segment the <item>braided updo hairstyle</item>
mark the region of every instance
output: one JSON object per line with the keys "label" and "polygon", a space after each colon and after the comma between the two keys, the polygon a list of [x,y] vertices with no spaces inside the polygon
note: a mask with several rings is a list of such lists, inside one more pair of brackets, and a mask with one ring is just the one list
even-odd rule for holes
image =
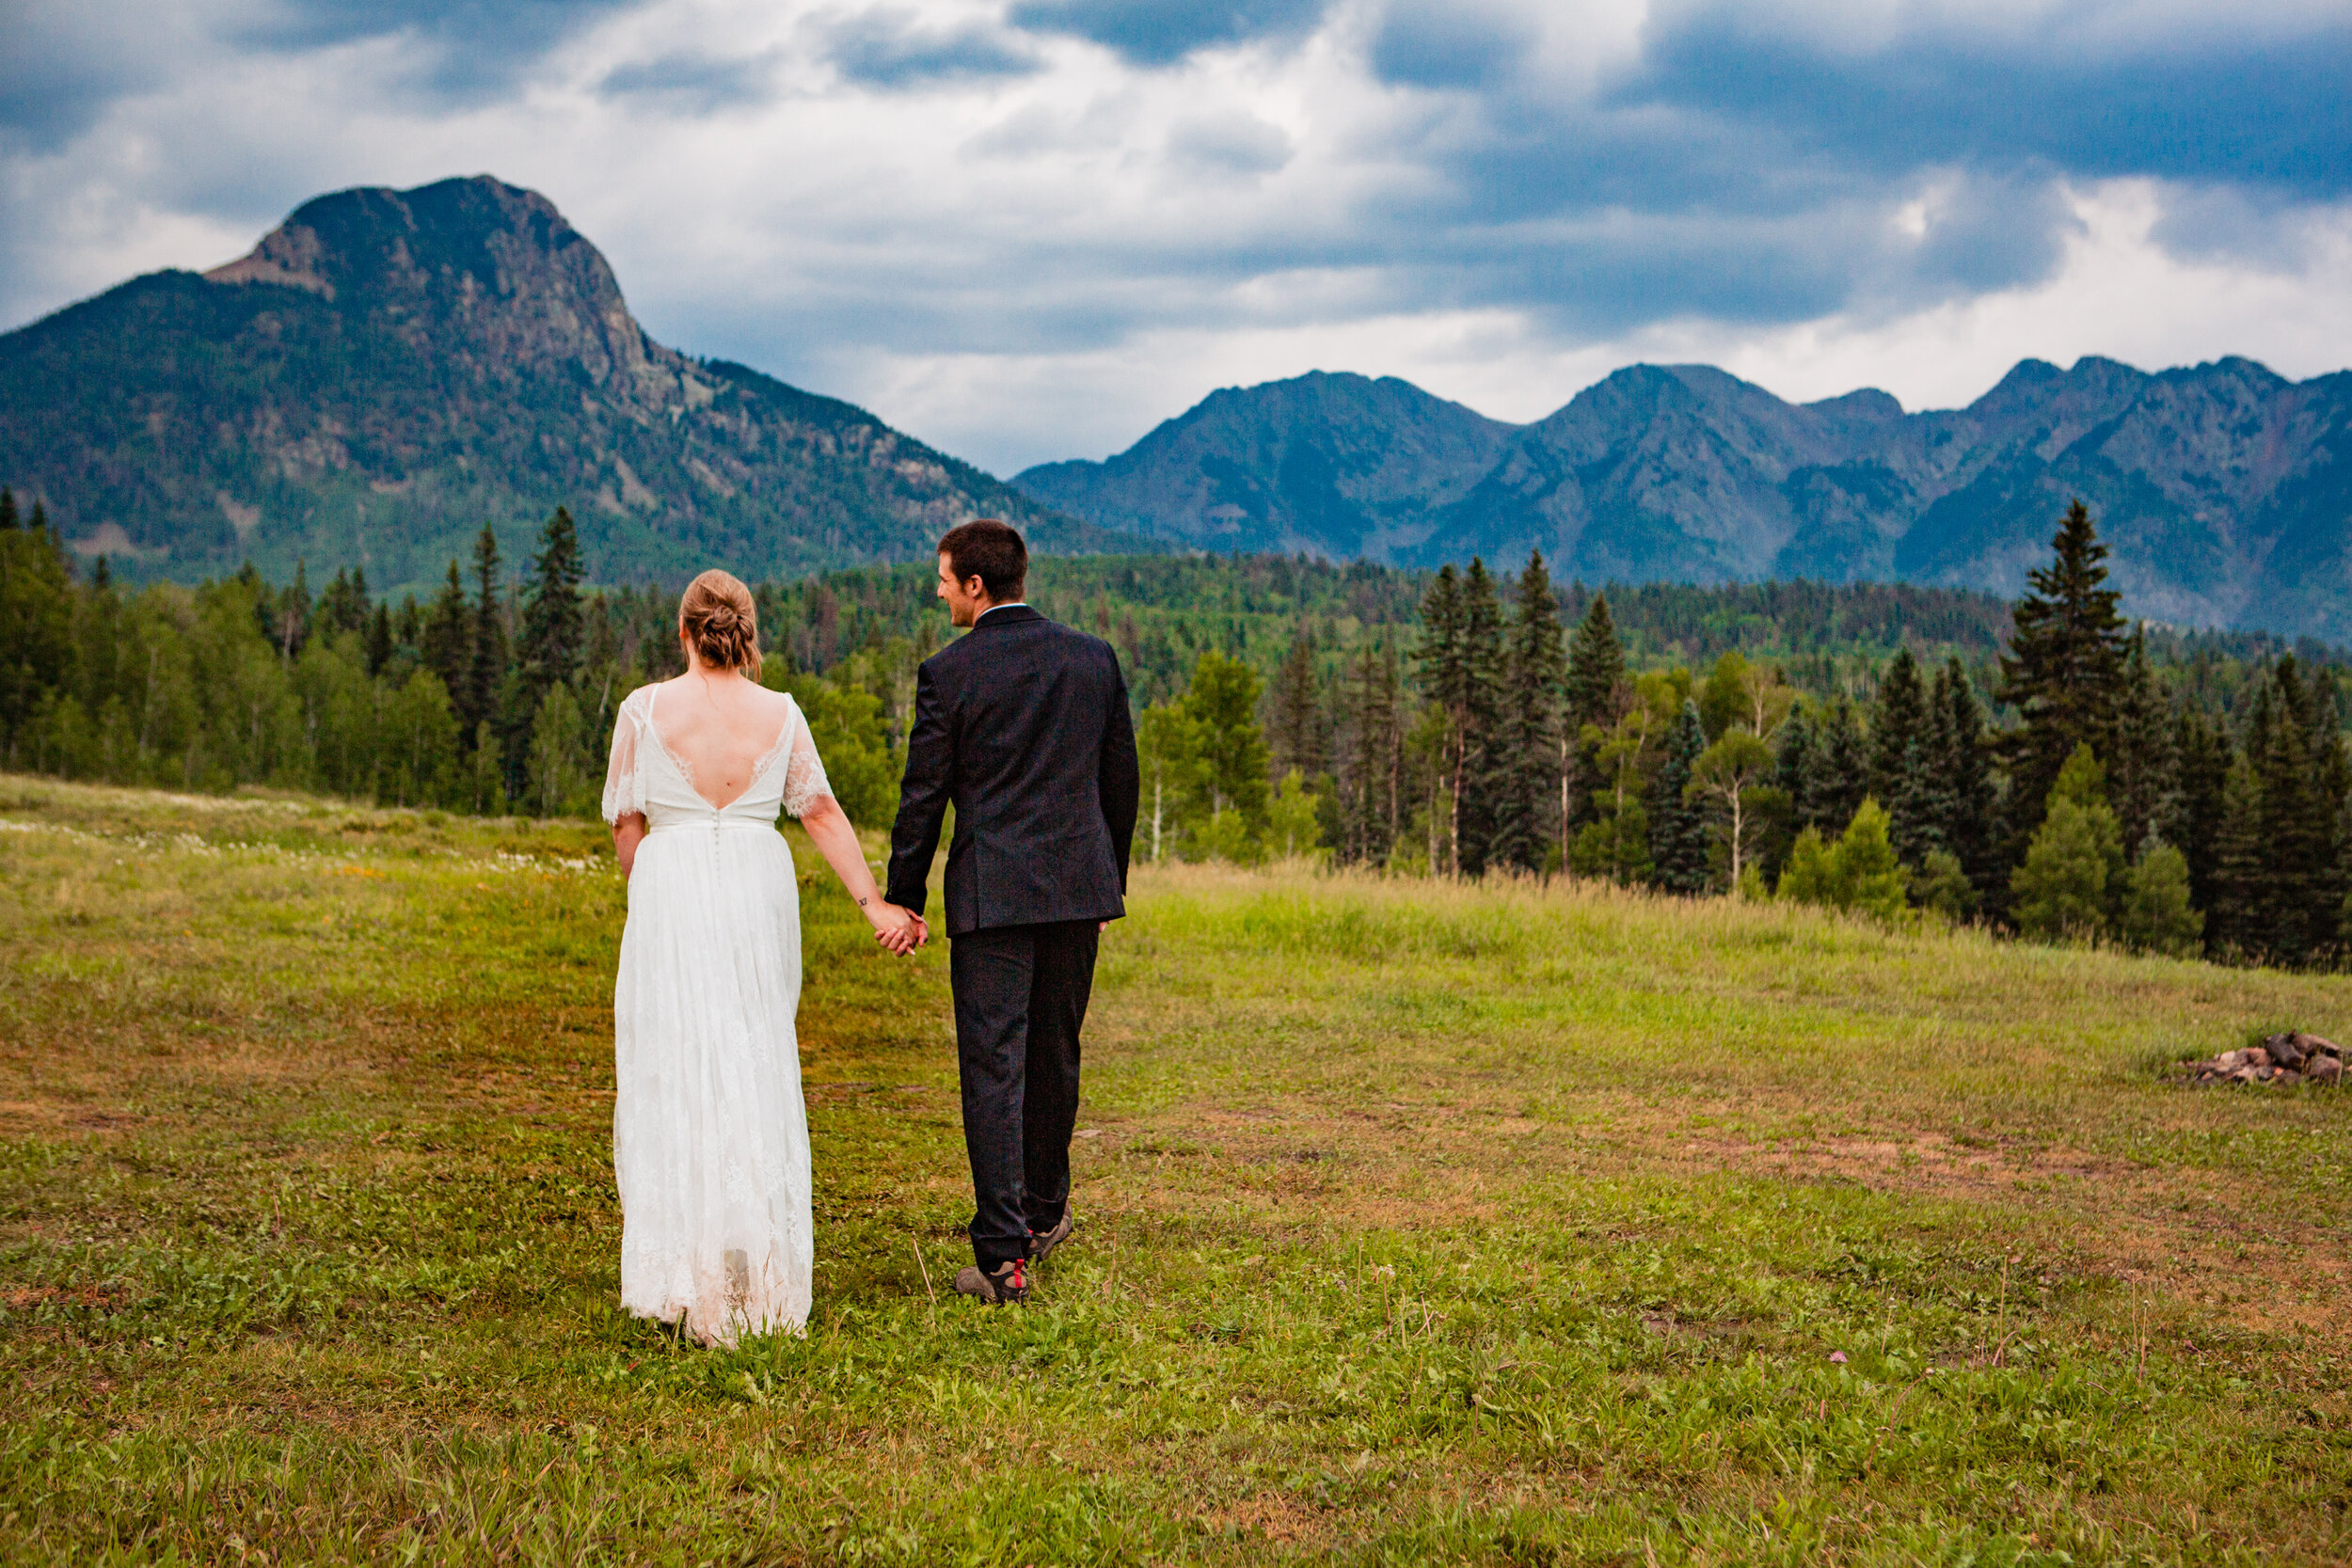
{"label": "braided updo hairstyle", "polygon": [[756,678],[761,665],[754,597],[744,583],[724,570],[710,569],[694,578],[680,599],[679,626],[702,660],[714,668],[738,671]]}

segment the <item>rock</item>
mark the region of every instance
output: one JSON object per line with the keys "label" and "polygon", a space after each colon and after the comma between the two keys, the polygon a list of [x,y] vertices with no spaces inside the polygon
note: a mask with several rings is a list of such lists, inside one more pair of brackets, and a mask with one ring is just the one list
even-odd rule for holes
{"label": "rock", "polygon": [[2249,1064],[2239,1066],[2225,1075],[2228,1079],[2234,1082],[2255,1082],[2258,1074],[2265,1069]]}
{"label": "rock", "polygon": [[2271,1081],[2275,1085],[2292,1085],[2300,1081],[2302,1075],[2293,1069],[2280,1069],[2275,1071]]}
{"label": "rock", "polygon": [[2289,1033],[2271,1037],[2265,1043],[2265,1048],[2274,1064],[2289,1068],[2299,1068],[2304,1060],[2305,1053],[2296,1035]]}
{"label": "rock", "polygon": [[2219,1053],[2210,1065],[2217,1071],[2226,1073],[2247,1063],[2249,1053],[2243,1050],[2233,1050]]}
{"label": "rock", "polygon": [[2309,1081],[2318,1084],[2336,1084],[2340,1079],[2343,1069],[2340,1059],[2333,1055],[2315,1053],[2308,1059],[2304,1075]]}
{"label": "rock", "polygon": [[2247,1049],[2243,1054],[2243,1063],[2260,1068],[2271,1065],[2273,1059],[2265,1046],[2254,1046]]}
{"label": "rock", "polygon": [[2296,1037],[2297,1043],[2308,1056],[2324,1055],[2340,1059],[2342,1054],[2341,1049],[2337,1044],[2323,1037],[2308,1034],[2298,1033]]}

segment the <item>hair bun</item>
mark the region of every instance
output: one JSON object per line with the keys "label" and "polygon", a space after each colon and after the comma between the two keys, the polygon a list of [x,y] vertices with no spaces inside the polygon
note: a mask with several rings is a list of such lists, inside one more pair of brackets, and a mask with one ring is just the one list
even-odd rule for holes
{"label": "hair bun", "polygon": [[755,603],[748,588],[731,574],[715,569],[702,573],[690,584],[681,599],[678,624],[702,661],[716,668],[755,673],[760,664]]}

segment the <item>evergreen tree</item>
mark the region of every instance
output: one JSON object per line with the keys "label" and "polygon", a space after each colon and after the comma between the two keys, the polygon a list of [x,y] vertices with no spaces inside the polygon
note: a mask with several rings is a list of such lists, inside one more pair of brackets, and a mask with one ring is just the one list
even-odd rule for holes
{"label": "evergreen tree", "polygon": [[1491,857],[1496,827],[1497,784],[1502,771],[1500,711],[1503,649],[1502,608],[1492,579],[1480,558],[1474,557],[1461,582],[1458,668],[1449,702],[1458,731],[1455,748],[1452,812],[1454,871],[1471,877],[1482,875]]}
{"label": "evergreen tree", "polygon": [[1811,749],[1812,771],[1804,795],[1810,815],[1809,823],[1821,829],[1825,836],[1842,832],[1869,792],[1867,746],[1856,711],[1849,699],[1840,696],[1822,717]]}
{"label": "evergreen tree", "polygon": [[2170,801],[2170,817],[2163,829],[2165,838],[2180,849],[2187,865],[2191,901],[2196,910],[2215,911],[2227,781],[2235,756],[2227,732],[2220,724],[2196,710],[2185,708],[2174,717],[2172,748],[2177,784]]}
{"label": "evergreen tree", "polygon": [[[1446,839],[1453,851],[1454,871],[1459,869],[1459,800],[1472,683],[1465,653],[1461,583],[1451,563],[1441,567],[1425,594],[1422,608],[1420,639],[1416,653],[1423,689],[1436,709],[1440,726],[1434,761],[1438,777],[1448,793]],[[1438,824],[1432,816],[1433,844]],[[1433,862],[1432,873],[1443,869]]]}
{"label": "evergreen tree", "polygon": [[541,696],[559,682],[569,682],[577,673],[583,650],[585,627],[579,584],[583,575],[575,525],[566,508],[559,506],[545,525],[539,553],[532,562],[530,595],[523,616],[518,652],[530,705],[534,710]]}
{"label": "evergreen tree", "polygon": [[2124,856],[2115,816],[2106,798],[2104,771],[2088,743],[2080,744],[2049,790],[2044,820],[2031,839],[2026,858],[2011,877],[2012,911],[2019,928],[2026,935],[2050,940],[2095,938],[2109,929],[2111,911],[2124,867]]}
{"label": "evergreen tree", "polygon": [[457,561],[450,561],[445,585],[424,616],[418,639],[422,663],[441,680],[462,718],[469,688],[473,640],[472,620]]}
{"label": "evergreen tree", "polygon": [[1343,721],[1338,783],[1341,795],[1341,854],[1346,861],[1384,864],[1398,833],[1404,769],[1400,680],[1395,653],[1368,642],[1359,649],[1343,689]]}
{"label": "evergreen tree", "polygon": [[0,753],[13,767],[33,759],[30,731],[45,695],[55,692],[64,681],[72,655],[73,622],[71,570],[60,537],[46,526],[45,513],[37,500],[30,528],[19,526],[12,496],[0,492],[6,499],[6,530],[0,530]]}
{"label": "evergreen tree", "polygon": [[2274,665],[2270,681],[2259,689],[2249,716],[2247,753],[2256,771],[2260,801],[2258,828],[2263,852],[2263,869],[2251,920],[2257,940],[2245,945],[2281,964],[2305,965],[2334,946],[2338,900],[2328,896],[2333,881],[2333,813],[2319,791],[2314,756],[2315,706],[2295,657],[2284,655]]}
{"label": "evergreen tree", "polygon": [[1264,832],[1270,785],[1268,748],[1256,716],[1260,689],[1259,677],[1249,666],[1211,650],[1201,654],[1181,706],[1198,727],[1199,742],[1211,793],[1211,815],[1231,812],[1251,836]]}
{"label": "evergreen tree", "polygon": [[2171,821],[2178,777],[2169,701],[2147,657],[2144,631],[2136,627],[2129,640],[2120,687],[2109,790],[2125,845],[2135,852]]}
{"label": "evergreen tree", "polygon": [[1605,736],[1616,722],[1628,699],[1629,680],[1625,653],[1613,624],[1605,593],[1596,594],[1579,626],[1568,653],[1564,695],[1563,734],[1574,750],[1570,810],[1573,823],[1581,825],[1596,819],[1595,791],[1607,787],[1594,749],[1581,741],[1588,729]]}
{"label": "evergreen tree", "polygon": [[368,623],[366,651],[369,673],[373,675],[381,674],[391,657],[396,645],[392,616],[389,605],[379,602]]}
{"label": "evergreen tree", "polygon": [[1267,733],[1274,774],[1279,776],[1295,770],[1311,781],[1327,771],[1328,765],[1322,699],[1316,670],[1316,651],[1311,628],[1302,622],[1289,651],[1276,673],[1270,695]]}
{"label": "evergreen tree", "polygon": [[1709,881],[1709,852],[1707,814],[1703,804],[1690,796],[1694,766],[1708,746],[1697,702],[1686,699],[1668,735],[1663,758],[1650,792],[1648,810],[1653,880],[1661,890],[1677,895],[1694,895],[1706,891]]}
{"label": "evergreen tree", "polygon": [[2265,859],[2261,837],[2262,788],[2256,769],[2245,755],[2234,757],[2225,777],[2219,827],[2215,838],[2212,901],[2207,910],[2206,936],[2209,948],[2216,957],[2259,958],[2268,949],[2263,918]]}
{"label": "evergreen tree", "polygon": [[1906,878],[1887,838],[1888,817],[1873,799],[1865,798],[1834,846],[1826,841],[1819,827],[1809,826],[1798,835],[1775,896],[1793,903],[1808,903],[1869,914],[1886,922],[1900,918],[1906,907]]}
{"label": "evergreen tree", "polygon": [[2048,791],[2076,748],[2087,743],[2100,756],[2111,754],[2123,657],[2118,592],[2106,586],[2106,548],[2087,509],[2078,499],[2072,503],[2053,541],[2054,562],[2027,575],[2031,592],[2013,608],[2010,647],[2001,657],[2001,700],[2018,708],[2023,721],[2007,744],[2013,855],[2022,858],[2024,835],[2040,823]]}
{"label": "evergreen tree", "polygon": [[1541,871],[1556,844],[1565,862],[1563,791],[1565,786],[1560,740],[1560,702],[1565,673],[1557,601],[1540,552],[1533,552],[1518,581],[1502,671],[1495,736],[1492,781],[1495,803],[1494,860],[1529,871]]}
{"label": "evergreen tree", "polygon": [[1772,781],[1788,800],[1791,827],[1797,832],[1819,825],[1812,795],[1815,783],[1815,724],[1805,705],[1795,707],[1775,736],[1775,766]]}
{"label": "evergreen tree", "polygon": [[1919,866],[1927,853],[1942,846],[1927,775],[1934,745],[1928,694],[1915,659],[1907,646],[1898,650],[1883,675],[1870,727],[1869,790],[1889,814],[1889,841],[1905,865]]}
{"label": "evergreen tree", "polygon": [[1926,769],[1941,844],[1956,860],[1980,902],[1990,895],[1998,882],[1996,799],[1985,715],[1968,673],[1957,657],[1948,657],[1931,696],[1939,721],[1933,727],[1934,746]]}
{"label": "evergreen tree", "polygon": [[[499,549],[493,530],[486,523],[477,540],[474,558],[477,594],[473,607],[460,715],[465,731],[478,742],[498,712],[498,699],[507,665],[506,633],[498,589]],[[499,794],[499,810],[503,810],[505,793],[502,784]],[[477,783],[476,798],[488,800]]]}
{"label": "evergreen tree", "polygon": [[2124,940],[2135,948],[2173,957],[2192,957],[2201,950],[2204,918],[2190,904],[2187,863],[2180,850],[2153,835],[2125,875],[2120,927]]}

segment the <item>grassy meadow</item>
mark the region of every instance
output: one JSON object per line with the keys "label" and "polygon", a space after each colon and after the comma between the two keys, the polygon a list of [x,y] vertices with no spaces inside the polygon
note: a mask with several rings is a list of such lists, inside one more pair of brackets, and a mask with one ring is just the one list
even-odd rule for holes
{"label": "grassy meadow", "polygon": [[818,1304],[807,1333],[711,1353],[617,1313],[609,990],[624,891],[596,824],[477,821],[283,797],[197,799],[4,777],[0,778],[0,1553],[8,1561],[961,1562],[2032,1563],[2328,1562],[2352,1559],[2346,1097],[2329,1089],[2185,1089],[2163,1069],[2270,1026],[2352,1030],[2352,981],[1883,930],[1804,911],[1664,901],[1583,886],[1461,888],[1295,871],[1142,868],[1097,982],[1076,1162],[1079,1231],[1024,1309],[992,1311],[947,1292],[968,1209],[942,944],[888,959],[798,833],[809,971],[801,1023],[818,1173]]}

